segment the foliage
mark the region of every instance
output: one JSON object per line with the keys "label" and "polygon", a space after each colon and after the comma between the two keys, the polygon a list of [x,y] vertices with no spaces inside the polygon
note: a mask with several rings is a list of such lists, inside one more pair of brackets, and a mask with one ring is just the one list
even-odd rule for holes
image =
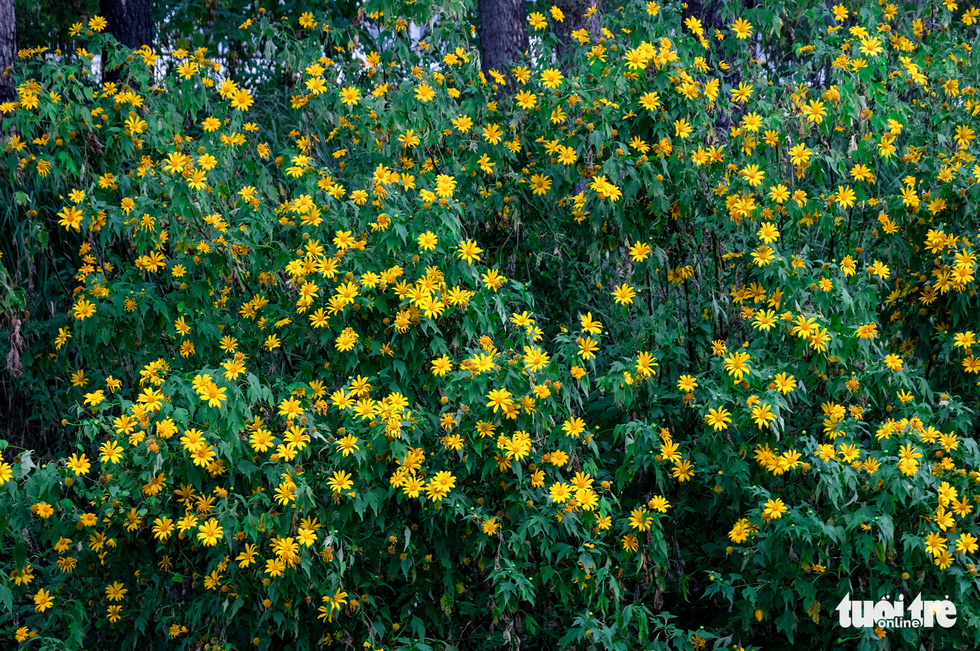
{"label": "foliage", "polygon": [[[975,159],[977,10],[937,4],[729,8],[717,33],[674,6],[634,3],[601,12],[602,32],[574,31],[575,56],[557,61],[559,8],[531,12],[532,52],[505,77],[481,74],[466,4],[376,6],[353,20],[304,13],[294,23],[256,14],[237,27],[244,47],[280,64],[294,89],[287,105],[231,79],[207,51],[125,52],[102,32],[98,16],[72,27],[72,55],[27,50],[18,74],[19,102],[2,106],[9,207],[0,278],[20,385],[42,427],[60,423],[61,438],[51,451],[0,444],[3,633],[40,648],[177,644],[182,648],[306,648],[323,644],[391,649],[516,648],[643,649],[780,646],[809,638],[825,646],[969,648],[980,620],[976,578],[978,465],[975,252],[979,167]],[[871,600],[899,593],[954,600],[959,620],[953,629],[841,629],[832,610],[844,595]],[[127,85],[96,83],[90,53],[102,51]]]}

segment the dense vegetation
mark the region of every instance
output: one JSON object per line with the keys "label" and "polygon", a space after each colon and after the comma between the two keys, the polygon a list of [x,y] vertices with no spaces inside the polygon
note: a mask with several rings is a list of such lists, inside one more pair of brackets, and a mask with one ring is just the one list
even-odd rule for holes
{"label": "dense vegetation", "polygon": [[[311,12],[282,17],[260,10],[222,26],[251,63],[239,79],[203,45],[175,42],[166,50],[122,48],[92,14],[69,27],[65,49],[25,46],[14,72],[19,96],[0,106],[4,142],[0,273],[5,439],[0,439],[0,638],[31,648],[128,648],[601,649],[782,648],[803,641],[829,648],[973,648],[980,625],[977,570],[978,396],[976,241],[980,241],[977,74],[972,62],[980,9],[937,3],[716,7],[710,19],[685,6],[638,2],[578,8],[586,23],[550,4],[530,8],[530,52],[510,70],[482,72],[470,4],[413,2],[367,5],[352,19]],[[921,594],[957,604],[955,627],[918,629],[840,628],[833,610],[840,600]],[[103,80],[92,62],[99,52],[115,81]]]}

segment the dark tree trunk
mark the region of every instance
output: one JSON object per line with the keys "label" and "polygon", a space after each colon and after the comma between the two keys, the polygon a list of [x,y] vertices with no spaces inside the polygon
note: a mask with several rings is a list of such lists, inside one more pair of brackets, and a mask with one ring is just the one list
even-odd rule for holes
{"label": "dark tree trunk", "polygon": [[0,0],[0,102],[14,101],[16,95],[16,91],[12,68],[17,58],[17,41],[15,11],[15,0]]}
{"label": "dark tree trunk", "polygon": [[601,16],[598,7],[591,17],[586,18],[584,14],[592,7],[599,4],[598,0],[558,0],[555,5],[564,13],[563,21],[555,23],[555,32],[560,37],[556,53],[559,65],[566,73],[570,68],[575,50],[579,42],[571,37],[572,33],[585,29],[589,34],[590,39],[595,43],[601,35]]}
{"label": "dark tree trunk", "polygon": [[[725,8],[723,0],[688,0],[682,17],[685,21],[689,16],[699,19],[702,23],[705,39],[714,45],[705,51],[704,55],[709,65],[716,65],[718,57],[712,56],[715,49],[720,46],[715,37],[716,30],[726,27],[725,20]],[[730,69],[723,73],[722,82],[733,87],[737,87],[743,78],[741,67],[733,65]],[[726,133],[730,126],[738,121],[732,119],[726,110],[716,110],[716,127]],[[717,103],[718,107],[731,106],[730,96],[726,97],[723,90],[719,95]],[[755,4],[755,0],[742,0],[741,6],[745,8],[752,8]],[[684,33],[691,33],[685,26]],[[732,110],[737,110],[739,105],[735,105]]]}
{"label": "dark tree trunk", "polygon": [[[151,11],[151,0],[99,0],[100,12],[107,21],[107,30],[122,44],[131,49],[135,50],[145,45],[152,45],[152,35],[153,25]],[[117,71],[107,69],[103,57],[103,79],[107,81],[119,81],[119,76]]]}
{"label": "dark tree trunk", "polygon": [[108,23],[107,30],[114,35],[119,42],[134,50],[144,45],[152,45],[152,29],[151,0],[100,0],[100,10]]}
{"label": "dark tree trunk", "polygon": [[495,70],[508,79],[507,85],[500,89],[500,93],[511,94],[517,91],[510,72],[512,65],[521,59],[529,46],[529,40],[526,28],[527,16],[525,0],[479,0],[481,67],[490,84],[494,82],[488,71]]}

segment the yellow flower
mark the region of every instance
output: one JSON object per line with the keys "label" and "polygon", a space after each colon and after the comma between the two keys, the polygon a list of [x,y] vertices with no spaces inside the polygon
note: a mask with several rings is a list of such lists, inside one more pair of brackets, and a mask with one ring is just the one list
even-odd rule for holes
{"label": "yellow flower", "polygon": [[121,601],[125,596],[128,591],[127,589],[123,587],[123,583],[117,581],[105,588],[106,597],[111,601]]}
{"label": "yellow flower", "polygon": [[257,545],[246,543],[244,551],[238,554],[235,560],[238,562],[240,567],[244,568],[255,563],[255,559],[257,554]]}
{"label": "yellow flower", "polygon": [[660,107],[660,97],[658,93],[650,91],[645,93],[640,97],[639,102],[640,106],[651,112],[657,111]]}
{"label": "yellow flower", "polygon": [[459,259],[465,260],[468,264],[472,265],[473,261],[480,261],[480,256],[478,255],[484,251],[472,240],[466,240],[457,244],[457,255]]}
{"label": "yellow flower", "polygon": [[689,137],[693,131],[693,127],[688,123],[686,119],[682,118],[674,121],[675,135],[679,136],[681,139],[685,139]]}
{"label": "yellow flower", "polygon": [[736,543],[740,543],[747,539],[751,531],[751,527],[748,523],[748,519],[744,518],[736,522],[732,529],[730,531],[728,535],[731,540]]}
{"label": "yellow flower", "polygon": [[947,541],[945,537],[938,532],[931,532],[926,536],[925,547],[925,551],[934,557],[939,556],[946,551]]}
{"label": "yellow flower", "polygon": [[123,449],[117,445],[115,441],[108,441],[107,443],[103,443],[99,448],[99,460],[103,463],[119,463],[122,459],[122,455]]}
{"label": "yellow flower", "polygon": [[356,450],[360,449],[358,445],[359,439],[350,434],[335,442],[338,448],[342,453],[344,457],[348,456]]}
{"label": "yellow flower", "polygon": [[423,103],[427,103],[435,97],[435,90],[426,82],[424,82],[415,89],[415,97]]}
{"label": "yellow flower", "polygon": [[742,18],[738,18],[732,26],[733,31],[738,39],[743,40],[747,38],[751,35],[753,27],[748,21]]}
{"label": "yellow flower", "polygon": [[884,362],[887,367],[894,372],[898,372],[902,370],[904,366],[904,362],[898,355],[890,354],[885,356]]}
{"label": "yellow flower", "polygon": [[777,240],[780,236],[780,232],[772,222],[764,222],[760,228],[757,234],[761,241],[767,244],[769,244]]}
{"label": "yellow flower", "polygon": [[783,372],[775,375],[774,384],[776,389],[785,395],[794,390],[797,383],[793,375]]}
{"label": "yellow flower", "polygon": [[616,303],[619,304],[632,304],[636,293],[631,286],[627,284],[617,285],[612,293]]}
{"label": "yellow flower", "polygon": [[482,529],[485,534],[489,536],[493,536],[498,532],[499,528],[499,524],[494,516],[493,518],[487,520],[482,523]]}
{"label": "yellow flower", "polygon": [[687,375],[681,375],[677,382],[677,387],[679,391],[690,393],[699,386],[697,380],[693,376]]}
{"label": "yellow flower", "polygon": [[642,351],[638,354],[635,368],[638,376],[650,377],[656,374],[656,369],[659,365],[653,355],[646,351]]}
{"label": "yellow flower", "polygon": [[499,144],[502,139],[503,134],[501,128],[495,124],[488,124],[483,131],[483,138],[489,143],[493,145]]}
{"label": "yellow flower", "polygon": [[358,104],[361,98],[361,93],[359,88],[353,86],[349,86],[341,90],[340,97],[342,103],[347,106],[354,106]]}
{"label": "yellow flower", "polygon": [[969,533],[964,532],[960,534],[957,540],[956,547],[957,552],[961,554],[975,554],[978,549],[978,541],[977,537]]}
{"label": "yellow flower", "polygon": [[327,482],[329,486],[335,494],[338,494],[345,490],[349,489],[353,486],[352,475],[342,470],[338,471],[335,471]]}
{"label": "yellow flower", "polygon": [[777,519],[782,517],[782,516],[788,509],[781,499],[778,498],[774,500],[771,499],[766,501],[762,516],[765,519]]}
{"label": "yellow flower", "polygon": [[740,82],[738,87],[731,90],[733,102],[744,103],[751,97],[753,90],[752,85],[744,82]]}
{"label": "yellow flower", "polygon": [[33,599],[35,606],[35,612],[43,612],[53,605],[54,599],[49,592],[42,588],[38,590]]}
{"label": "yellow flower", "polygon": [[540,79],[543,85],[550,89],[555,89],[562,85],[561,84],[565,80],[563,75],[558,69],[550,68],[542,72]]}
{"label": "yellow flower", "polygon": [[529,91],[519,91],[515,97],[515,101],[520,108],[525,109],[531,109],[537,104],[537,96],[533,93]]}
{"label": "yellow flower", "polygon": [[152,529],[155,539],[162,541],[166,541],[173,532],[175,528],[172,519],[166,516],[155,518]]}
{"label": "yellow flower", "polygon": [[691,461],[685,460],[681,460],[680,462],[676,462],[672,470],[672,476],[682,483],[689,480],[694,474]]}
{"label": "yellow flower", "polygon": [[807,103],[802,105],[801,112],[802,116],[805,117],[808,122],[812,122],[817,124],[821,124],[827,112],[824,102],[817,100],[811,100]]}
{"label": "yellow flower", "polygon": [[638,508],[631,511],[629,523],[632,528],[642,532],[650,530],[652,527],[653,516],[644,508]]}
{"label": "yellow flower", "polygon": [[759,169],[759,166],[755,164],[750,164],[741,170],[739,174],[747,183],[753,187],[757,187],[761,185],[765,176],[765,172]]}
{"label": "yellow flower", "polygon": [[91,463],[83,453],[80,457],[76,454],[72,454],[67,462],[67,466],[74,472],[76,476],[81,476],[87,474],[91,467]]}
{"label": "yellow flower", "polygon": [[0,461],[0,486],[2,486],[6,483],[12,479],[12,466],[5,462]]}
{"label": "yellow flower", "polygon": [[199,525],[199,530],[197,534],[197,538],[204,546],[215,546],[219,540],[223,538],[223,529],[218,523],[216,519],[212,518]]}
{"label": "yellow flower", "polygon": [[448,371],[452,369],[452,361],[448,356],[444,355],[442,357],[434,359],[431,364],[432,368],[431,369],[432,374],[442,378]]}
{"label": "yellow flower", "polygon": [[250,92],[246,89],[239,89],[232,95],[231,106],[239,111],[248,111],[251,106],[254,102]]}
{"label": "yellow flower", "polygon": [[667,499],[661,495],[655,495],[648,503],[649,508],[661,513],[666,513],[667,509],[671,507]]}
{"label": "yellow flower", "polygon": [[418,236],[418,243],[419,247],[425,250],[434,250],[439,241],[437,237],[432,231],[428,231]]}
{"label": "yellow flower", "polygon": [[722,406],[718,408],[709,408],[709,413],[704,416],[704,418],[707,424],[713,427],[714,431],[725,430],[732,421],[730,412]]}
{"label": "yellow flower", "polygon": [[635,535],[631,534],[628,534],[623,537],[622,542],[622,547],[624,551],[633,552],[637,551],[638,547],[638,541]]}
{"label": "yellow flower", "polygon": [[541,174],[534,174],[531,178],[532,193],[536,196],[546,195],[551,186],[552,182],[548,176]]}
{"label": "yellow flower", "polygon": [[84,394],[84,404],[90,405],[94,407],[100,405],[104,400],[104,392],[101,390],[96,390],[96,391]]}
{"label": "yellow flower", "polygon": [[730,376],[733,376],[737,382],[741,382],[745,374],[750,371],[750,367],[748,363],[751,357],[747,352],[738,351],[729,355],[724,362],[724,366]]}
{"label": "yellow flower", "polygon": [[629,252],[633,262],[643,261],[652,254],[652,249],[649,244],[643,242],[639,242],[630,247]]}
{"label": "yellow flower", "polygon": [[848,208],[854,205],[856,197],[855,192],[848,186],[838,186],[836,202],[843,208]]}
{"label": "yellow flower", "polygon": [[776,418],[775,414],[771,411],[770,405],[764,403],[754,407],[751,414],[753,420],[759,428],[765,429],[768,425],[768,423],[774,421]]}
{"label": "yellow flower", "polygon": [[57,215],[59,218],[59,225],[64,226],[66,230],[73,229],[77,232],[79,232],[81,223],[84,215],[80,210],[73,206],[69,206],[62,209]]}
{"label": "yellow flower", "polygon": [[93,303],[82,297],[73,307],[73,314],[76,319],[81,321],[95,314],[96,308]]}
{"label": "yellow flower", "polygon": [[492,407],[495,414],[498,410],[498,408],[504,409],[505,412],[513,403],[510,392],[505,389],[501,389],[497,390],[491,390],[487,395],[489,402],[487,403],[487,407]]}
{"label": "yellow flower", "polygon": [[586,338],[578,338],[577,341],[580,349],[577,354],[585,360],[591,359],[595,357],[595,351],[598,350],[598,343],[590,337]]}
{"label": "yellow flower", "polygon": [[868,269],[869,276],[871,275],[875,275],[884,280],[887,280],[890,276],[890,268],[879,260],[875,260],[873,264]]}

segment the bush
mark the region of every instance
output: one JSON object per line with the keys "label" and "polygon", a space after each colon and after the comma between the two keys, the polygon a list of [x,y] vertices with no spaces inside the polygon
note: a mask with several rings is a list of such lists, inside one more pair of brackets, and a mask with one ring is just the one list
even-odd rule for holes
{"label": "bush", "polygon": [[[74,52],[22,51],[18,102],[2,105],[10,183],[4,279],[8,366],[39,427],[56,427],[58,440],[45,450],[2,442],[3,620],[8,636],[43,649],[95,645],[229,649],[334,646],[399,649],[501,648],[643,649],[780,646],[809,638],[827,646],[969,648],[980,620],[976,577],[977,391],[975,259],[977,85],[969,41],[977,39],[976,9],[952,13],[956,5],[750,8],[724,18],[715,34],[692,17],[652,2],[601,11],[601,30],[572,30],[573,56],[562,59],[561,10],[531,13],[532,51],[514,70],[482,74],[463,4],[407,4],[340,25],[307,13],[294,22],[253,15],[240,26],[243,42],[294,70],[290,79],[250,88],[236,84],[206,51],[128,52],[103,33],[100,17],[76,26]],[[959,620],[953,629],[841,629],[833,609],[844,596],[873,600],[899,593],[954,600]],[[96,83],[90,53],[102,51],[123,81]]]}

